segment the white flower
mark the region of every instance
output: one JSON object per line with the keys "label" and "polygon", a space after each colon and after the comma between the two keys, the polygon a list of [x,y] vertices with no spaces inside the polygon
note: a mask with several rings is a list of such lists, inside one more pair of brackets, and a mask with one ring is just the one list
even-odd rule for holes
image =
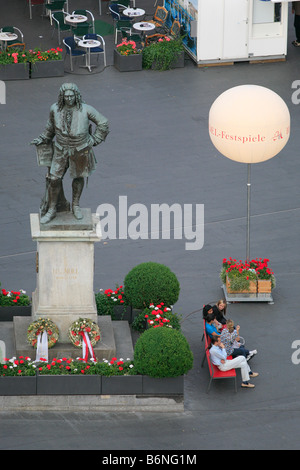
{"label": "white flower", "polygon": [[134,367],[132,363],[130,366],[129,364],[129,368],[133,368]]}

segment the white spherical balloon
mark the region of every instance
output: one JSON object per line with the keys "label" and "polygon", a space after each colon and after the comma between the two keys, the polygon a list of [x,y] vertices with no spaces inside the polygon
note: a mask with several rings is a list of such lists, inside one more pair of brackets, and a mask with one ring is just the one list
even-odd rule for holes
{"label": "white spherical balloon", "polygon": [[211,140],[220,153],[232,160],[245,163],[256,163],[268,160],[279,153],[287,143],[290,133],[290,114],[286,104],[278,94],[267,88],[255,85],[242,85],[230,89],[221,94],[212,105],[209,114],[209,133]]}

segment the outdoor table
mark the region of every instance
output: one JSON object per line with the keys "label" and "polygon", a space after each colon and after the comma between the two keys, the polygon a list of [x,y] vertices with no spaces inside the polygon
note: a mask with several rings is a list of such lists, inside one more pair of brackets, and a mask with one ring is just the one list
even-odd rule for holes
{"label": "outdoor table", "polygon": [[81,23],[85,22],[88,20],[87,16],[79,14],[70,14],[65,16],[65,22],[75,25]]}
{"label": "outdoor table", "polygon": [[77,42],[77,45],[81,47],[86,49],[87,52],[86,57],[86,64],[82,67],[86,67],[91,73],[91,68],[93,67],[90,62],[90,55],[91,49],[95,47],[99,47],[101,45],[100,41],[92,39],[82,39]]}
{"label": "outdoor table", "polygon": [[147,22],[138,22],[133,24],[133,28],[141,32],[144,37],[146,33],[146,32],[150,31],[154,29],[155,29],[155,25],[153,23]]}
{"label": "outdoor table", "polygon": [[4,50],[6,50],[7,44],[7,42],[15,40],[18,38],[18,35],[14,33],[8,32],[0,32],[0,36],[1,48]]}
{"label": "outdoor table", "polygon": [[122,13],[123,14],[128,17],[133,19],[137,17],[141,17],[141,16],[145,15],[145,10],[144,10],[140,8],[127,8],[123,10]]}

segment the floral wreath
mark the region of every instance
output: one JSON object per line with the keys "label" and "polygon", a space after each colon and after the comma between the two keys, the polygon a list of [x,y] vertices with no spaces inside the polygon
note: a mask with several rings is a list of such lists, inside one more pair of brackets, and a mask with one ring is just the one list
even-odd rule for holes
{"label": "floral wreath", "polygon": [[57,325],[51,320],[47,318],[40,319],[31,323],[28,328],[27,333],[27,337],[29,342],[33,347],[37,348],[38,335],[46,331],[47,335],[48,343],[48,349],[54,346],[58,341],[59,335],[59,331]]}
{"label": "floral wreath", "polygon": [[97,324],[88,318],[80,318],[72,323],[69,329],[69,338],[72,344],[78,348],[82,347],[83,336],[85,332],[88,334],[92,347],[100,340],[100,330]]}

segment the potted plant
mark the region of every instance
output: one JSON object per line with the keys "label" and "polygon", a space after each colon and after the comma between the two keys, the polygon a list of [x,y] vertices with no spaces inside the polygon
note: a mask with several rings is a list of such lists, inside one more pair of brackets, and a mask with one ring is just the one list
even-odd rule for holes
{"label": "potted plant", "polygon": [[169,307],[177,302],[179,296],[180,286],[179,282],[175,274],[166,266],[162,264],[154,262],[145,262],[134,267],[126,276],[124,280],[124,291],[127,301],[132,307],[134,309],[143,309],[152,304],[156,305],[162,302]]}
{"label": "potted plant", "polygon": [[172,39],[167,36],[164,36],[155,41],[152,42],[143,49],[143,68],[147,69],[162,70],[160,71],[167,70],[173,68],[180,67],[184,67],[184,49],[181,37]]}
{"label": "potted plant", "polygon": [[250,266],[255,270],[257,277],[257,288],[258,294],[271,293],[272,289],[276,287],[276,280],[273,271],[268,267],[269,259],[265,258],[257,258],[250,261]]}
{"label": "potted plant", "polygon": [[21,356],[18,358],[14,357],[10,359],[4,357],[4,362],[0,364],[0,395],[14,395],[18,396],[23,395],[36,395],[36,364],[28,357]]}
{"label": "potted plant", "polygon": [[142,55],[141,51],[137,47],[135,41],[124,38],[120,44],[118,44],[114,50],[114,64],[117,69],[122,72],[142,70]]}
{"label": "potted plant", "polygon": [[133,362],[129,358],[125,362],[121,357],[118,361],[116,357],[114,357],[109,361],[104,361],[109,365],[110,369],[108,373],[102,375],[102,394],[107,395],[117,395],[142,394],[142,390],[143,376],[137,374],[136,369]]}
{"label": "potted plant", "polygon": [[220,275],[223,284],[226,284],[226,289],[228,293],[245,293],[253,295],[256,295],[257,289],[257,276],[255,270],[248,263],[244,263],[235,259],[229,258],[228,260],[224,258]]}
{"label": "potted plant", "polygon": [[124,360],[113,357],[110,361],[105,359],[101,362],[92,359],[88,362],[80,358],[76,359],[77,360],[64,358],[60,359],[53,359],[50,363],[41,362],[37,369],[37,394],[66,395],[81,395],[79,394],[97,395],[102,394],[107,395],[116,394],[120,395],[127,394],[136,394],[142,392],[142,376],[136,376],[135,369],[133,363],[130,359]]}
{"label": "potted plant", "polygon": [[70,395],[101,394],[101,380],[99,374],[98,376],[93,367],[93,362],[87,363],[82,359],[75,360],[66,358],[59,359],[55,358],[50,362],[41,362],[37,369],[37,395]]}
{"label": "potted plant", "polygon": [[26,293],[23,289],[16,291],[9,291],[5,289],[0,289],[0,321],[12,321],[14,316],[31,316],[31,303],[30,299]]}
{"label": "potted plant", "polygon": [[155,306],[156,305],[152,304],[147,308],[143,310],[140,314],[136,316],[132,325],[133,330],[140,332],[142,332],[147,328],[156,327],[160,327],[164,326],[172,328],[179,330],[181,329],[181,319],[179,314],[173,313],[171,308],[164,305],[163,302]]}
{"label": "potted plant", "polygon": [[46,51],[41,51],[37,48],[33,50],[24,51],[17,47],[12,49],[9,51],[4,51],[0,52],[0,79],[5,80],[25,79],[58,76],[64,76],[64,62],[62,58],[62,48],[52,48]]}
{"label": "potted plant", "polygon": [[29,53],[16,48],[9,51],[0,51],[0,80],[8,80],[29,79]]}
{"label": "potted plant", "polygon": [[226,289],[228,293],[246,293],[258,295],[264,293],[270,293],[273,288],[275,287],[276,283],[275,277],[273,272],[268,265],[269,260],[265,258],[258,258],[250,260],[246,260],[245,262],[239,261],[230,257],[229,259],[224,258],[220,275],[223,284],[226,284]]}
{"label": "potted plant", "polygon": [[112,318],[112,320],[125,320],[131,322],[131,306],[126,302],[126,298],[123,289],[123,285],[117,286],[115,290],[109,289],[104,290],[102,289],[97,293],[95,294],[95,298],[97,310],[98,315],[110,315]]}
{"label": "potted plant", "polygon": [[155,394],[164,393],[171,394],[176,393],[183,394],[184,375],[193,367],[193,355],[186,339],[180,331],[170,328],[161,327],[163,328],[151,328],[142,333],[136,342],[134,350],[134,365],[138,374],[143,374],[143,393],[153,393],[155,388]]}
{"label": "potted plant", "polygon": [[30,78],[40,78],[56,76],[64,76],[64,62],[62,58],[62,49],[58,47],[56,49],[52,48],[46,51],[41,51],[37,48],[29,51],[30,73]]}

